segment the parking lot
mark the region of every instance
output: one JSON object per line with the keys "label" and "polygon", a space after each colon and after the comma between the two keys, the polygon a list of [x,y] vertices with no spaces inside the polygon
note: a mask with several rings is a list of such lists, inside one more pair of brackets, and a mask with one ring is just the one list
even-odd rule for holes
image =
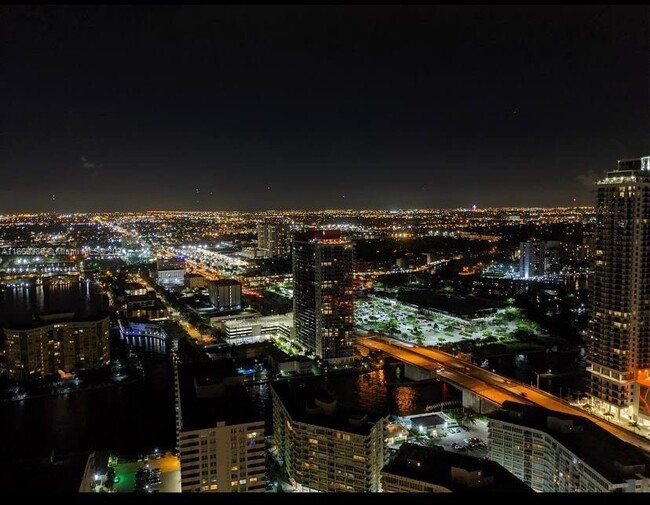
{"label": "parking lot", "polygon": [[[115,469],[115,473],[117,480],[114,485],[115,492],[122,492],[133,493],[136,487],[137,481],[141,481],[143,485],[142,492],[180,492],[180,464],[177,457],[168,453],[163,455],[159,458],[150,458],[146,461],[119,461]],[[137,478],[139,469],[140,471],[141,479]],[[155,478],[157,473],[160,479]],[[145,487],[149,484],[149,488]]]}
{"label": "parking lot", "polygon": [[[488,453],[487,443],[488,437],[487,423],[478,420],[474,423],[469,425],[467,430],[461,427],[449,428],[445,431],[444,435],[436,441],[437,445],[441,445],[448,451],[461,453],[480,458],[486,457]],[[480,447],[471,440],[474,439],[479,441],[484,445]]]}

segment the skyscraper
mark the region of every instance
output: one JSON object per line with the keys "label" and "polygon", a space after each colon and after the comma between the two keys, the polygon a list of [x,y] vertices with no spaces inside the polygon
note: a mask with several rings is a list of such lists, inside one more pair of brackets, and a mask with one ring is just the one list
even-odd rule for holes
{"label": "skyscraper", "polygon": [[296,335],[299,344],[319,357],[330,361],[351,359],[353,355],[353,314],[354,310],[353,285],[354,246],[352,242],[342,239],[340,230],[312,230],[295,236],[293,244],[294,316]]}
{"label": "skyscraper", "polygon": [[559,265],[560,253],[560,242],[556,241],[541,241],[533,240],[520,243],[520,277],[527,279],[537,277],[541,277],[557,271]]}
{"label": "skyscraper", "polygon": [[619,160],[617,170],[608,172],[606,178],[597,182],[597,217],[595,267],[593,288],[592,321],[590,331],[589,354],[590,390],[595,406],[616,416],[650,423],[650,411],[646,402],[650,383],[650,156],[638,159]]}
{"label": "skyscraper", "polygon": [[537,241],[520,242],[520,276],[526,279],[533,277],[543,276],[544,272],[545,242]]}
{"label": "skyscraper", "polygon": [[288,224],[281,221],[266,221],[257,224],[258,249],[262,251],[266,257],[279,257],[288,255],[291,247],[290,232]]}

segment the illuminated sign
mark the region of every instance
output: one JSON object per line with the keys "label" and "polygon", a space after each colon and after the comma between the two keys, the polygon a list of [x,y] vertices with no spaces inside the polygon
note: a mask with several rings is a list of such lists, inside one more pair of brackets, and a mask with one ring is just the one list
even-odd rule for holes
{"label": "illuminated sign", "polygon": [[650,170],[650,156],[646,156],[641,158],[641,169],[644,170]]}

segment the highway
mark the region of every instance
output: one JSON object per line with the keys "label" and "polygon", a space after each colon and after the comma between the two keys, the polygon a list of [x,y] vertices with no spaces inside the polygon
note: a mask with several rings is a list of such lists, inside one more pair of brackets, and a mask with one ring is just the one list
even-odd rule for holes
{"label": "highway", "polygon": [[517,381],[504,377],[446,353],[429,347],[415,346],[384,336],[375,337],[359,337],[356,344],[375,351],[379,351],[405,362],[436,373],[441,378],[455,386],[472,391],[479,396],[499,405],[508,400],[525,404],[530,404],[588,419],[622,440],[650,453],[650,441],[620,426],[588,413],[549,393]]}

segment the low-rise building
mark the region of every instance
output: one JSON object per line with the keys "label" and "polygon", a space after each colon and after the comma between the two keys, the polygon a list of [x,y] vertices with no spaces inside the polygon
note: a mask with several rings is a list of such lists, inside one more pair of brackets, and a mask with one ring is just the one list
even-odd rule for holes
{"label": "low-rise building", "polygon": [[293,323],[293,313],[288,314],[229,320],[222,321],[218,326],[222,331],[227,342],[234,344],[252,343],[265,340],[269,340],[273,337],[280,337],[290,340],[295,335]]}
{"label": "low-rise building", "polygon": [[153,277],[156,278],[158,284],[165,287],[182,287],[185,283],[185,275],[186,271],[185,266],[185,262],[180,260],[157,260],[156,269],[153,273]]}
{"label": "low-rise building", "polygon": [[422,414],[410,416],[411,426],[420,433],[435,437],[438,435],[438,431],[447,429],[448,425],[447,419],[441,415],[433,413],[425,413],[427,414]]}
{"label": "low-rise building", "polygon": [[168,312],[165,306],[158,298],[154,291],[150,291],[143,294],[126,296],[125,305],[125,315],[130,318],[144,318],[156,320],[168,317]]}
{"label": "low-rise building", "polygon": [[208,288],[208,279],[201,274],[193,273],[188,273],[185,278],[186,280],[186,287],[191,289]]}

